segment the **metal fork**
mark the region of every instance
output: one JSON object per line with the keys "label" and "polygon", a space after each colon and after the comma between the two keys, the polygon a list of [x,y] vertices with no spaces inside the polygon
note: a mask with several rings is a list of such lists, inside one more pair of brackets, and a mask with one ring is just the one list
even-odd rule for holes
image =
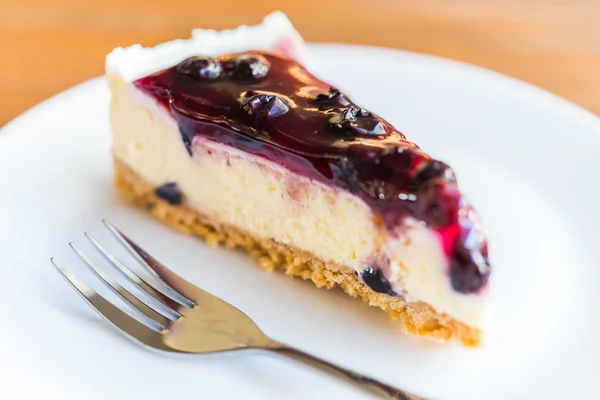
{"label": "metal fork", "polygon": [[92,289],[67,270],[58,266],[52,257],[51,262],[69,283],[93,309],[119,330],[135,341],[145,346],[162,351],[174,353],[202,354],[249,349],[261,349],[281,354],[310,363],[320,368],[336,372],[358,384],[364,389],[393,399],[410,400],[423,399],[372,378],[342,367],[267,337],[247,315],[230,304],[193,285],[168,269],[145,251],[111,223],[103,220],[104,224],[116,238],[128,251],[152,276],[151,281],[141,278],[89,234],[84,234],[108,262],[124,275],[125,279],[147,296],[137,296],[126,289],[108,275],[71,242],[71,247],[97,277],[128,305],[140,319],[133,318]]}

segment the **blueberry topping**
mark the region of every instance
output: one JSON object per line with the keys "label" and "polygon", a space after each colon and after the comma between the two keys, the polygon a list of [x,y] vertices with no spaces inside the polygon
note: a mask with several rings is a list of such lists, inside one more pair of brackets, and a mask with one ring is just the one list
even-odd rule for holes
{"label": "blueberry topping", "polygon": [[[489,271],[486,240],[468,215],[475,213],[466,207],[464,199],[458,190],[454,173],[447,165],[428,156],[383,118],[357,105],[339,90],[320,80],[291,58],[266,52],[253,51],[248,53],[227,55],[217,58],[193,57],[175,66],[135,81],[135,86],[158,101],[176,119],[185,147],[191,156],[195,136],[225,144],[277,163],[294,172],[317,182],[345,189],[362,199],[373,211],[376,223],[382,223],[390,230],[402,229],[404,220],[410,219],[425,223],[435,232],[450,263],[449,278],[458,292],[468,293],[476,291],[486,284]],[[383,292],[391,290],[380,270],[370,267],[362,275],[365,282]]]}
{"label": "blueberry topping", "polygon": [[243,106],[250,115],[259,116],[278,117],[288,112],[289,108],[281,98],[275,95],[269,94],[253,94],[253,91],[250,98],[244,99]]}
{"label": "blueberry topping", "polygon": [[212,58],[200,57],[192,57],[183,61],[176,66],[176,70],[181,74],[197,79],[212,80],[219,78],[222,71],[221,64]]}
{"label": "blueberry topping", "polygon": [[360,107],[352,106],[335,113],[329,120],[330,127],[334,129],[340,130],[346,134],[351,138],[355,136],[377,136],[386,134],[383,124],[368,111]]}
{"label": "blueberry topping", "polygon": [[383,274],[380,269],[369,266],[360,273],[361,280],[375,292],[387,294],[393,296],[398,295],[392,288],[390,283]]}
{"label": "blueberry topping", "polygon": [[268,72],[270,68],[270,64],[264,57],[257,55],[249,56],[251,55],[245,55],[238,58],[236,62],[235,69],[235,76],[246,79],[250,78],[255,79],[260,79],[266,77]]}
{"label": "blueberry topping", "polygon": [[176,182],[171,182],[160,186],[155,189],[155,194],[160,198],[166,201],[172,205],[179,205],[183,202],[183,197],[181,192]]}

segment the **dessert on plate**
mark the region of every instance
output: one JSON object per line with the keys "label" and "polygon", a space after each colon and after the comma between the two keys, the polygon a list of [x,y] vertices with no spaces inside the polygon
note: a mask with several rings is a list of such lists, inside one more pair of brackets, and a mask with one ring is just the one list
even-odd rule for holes
{"label": "dessert on plate", "polygon": [[107,74],[112,94],[111,115],[116,186],[125,196],[167,224],[205,239],[208,243],[246,250],[263,268],[283,270],[286,274],[312,280],[318,287],[341,287],[344,291],[386,311],[392,318],[401,320],[405,332],[442,341],[456,341],[476,346],[481,336],[481,317],[486,301],[490,271],[486,239],[477,214],[459,191],[454,173],[447,164],[428,155],[382,117],[362,107],[341,90],[319,79],[311,70],[308,53],[302,38],[283,14],[276,11],[258,25],[222,31],[194,30],[190,39],[171,41],[149,49],[136,46],[115,49],[107,58]]}

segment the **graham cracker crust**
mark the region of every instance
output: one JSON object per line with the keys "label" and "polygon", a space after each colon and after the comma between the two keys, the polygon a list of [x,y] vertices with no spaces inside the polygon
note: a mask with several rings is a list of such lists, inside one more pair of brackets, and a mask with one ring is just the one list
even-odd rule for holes
{"label": "graham cracker crust", "polygon": [[329,289],[337,286],[353,297],[359,297],[370,305],[378,307],[388,313],[392,319],[400,321],[403,332],[418,336],[428,337],[440,342],[456,341],[470,347],[477,346],[480,340],[481,332],[445,314],[438,313],[428,304],[421,302],[410,303],[399,297],[374,292],[345,267],[330,262],[326,262],[305,251],[281,244],[269,239],[255,237],[235,227],[220,223],[184,206],[175,206],[155,196],[154,187],[143,180],[130,168],[115,157],[114,161],[115,173],[114,180],[116,188],[131,202],[147,210],[155,217],[167,225],[182,232],[200,237],[212,246],[222,245],[227,248],[243,250],[256,260],[259,266],[267,271],[280,270],[287,275],[313,281],[318,288],[325,287]]}

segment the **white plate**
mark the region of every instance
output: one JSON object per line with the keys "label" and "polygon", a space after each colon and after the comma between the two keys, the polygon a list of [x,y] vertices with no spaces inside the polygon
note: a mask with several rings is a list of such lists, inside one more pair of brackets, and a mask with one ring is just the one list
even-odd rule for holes
{"label": "white plate", "polygon": [[598,260],[600,119],[561,99],[523,83],[475,67],[431,57],[383,49],[315,44],[311,47],[319,73],[397,125],[424,148],[454,165],[465,191],[483,215],[491,241],[491,255],[495,266],[489,337],[482,349],[470,350],[403,336],[385,314],[337,291],[318,290],[309,283],[263,272],[243,255],[209,247],[195,239],[174,232],[121,201],[112,188],[109,129],[107,111],[109,95],[104,80],[97,79],[64,92],[17,118],[0,132],[0,299],[3,328],[0,332],[0,386],[3,393],[14,393],[13,398],[142,398],[146,399],[251,398],[367,398],[352,386],[297,363],[261,353],[177,359],[153,353],[131,343],[102,321],[58,275],[47,260],[52,255],[105,294],[104,288],[77,261],[66,245],[72,240],[89,250],[82,233],[87,230],[111,241],[99,222],[103,216],[113,221],[184,277],[243,309],[271,336],[346,366],[435,399],[540,399],[589,398],[597,389],[600,327],[600,270]]}

